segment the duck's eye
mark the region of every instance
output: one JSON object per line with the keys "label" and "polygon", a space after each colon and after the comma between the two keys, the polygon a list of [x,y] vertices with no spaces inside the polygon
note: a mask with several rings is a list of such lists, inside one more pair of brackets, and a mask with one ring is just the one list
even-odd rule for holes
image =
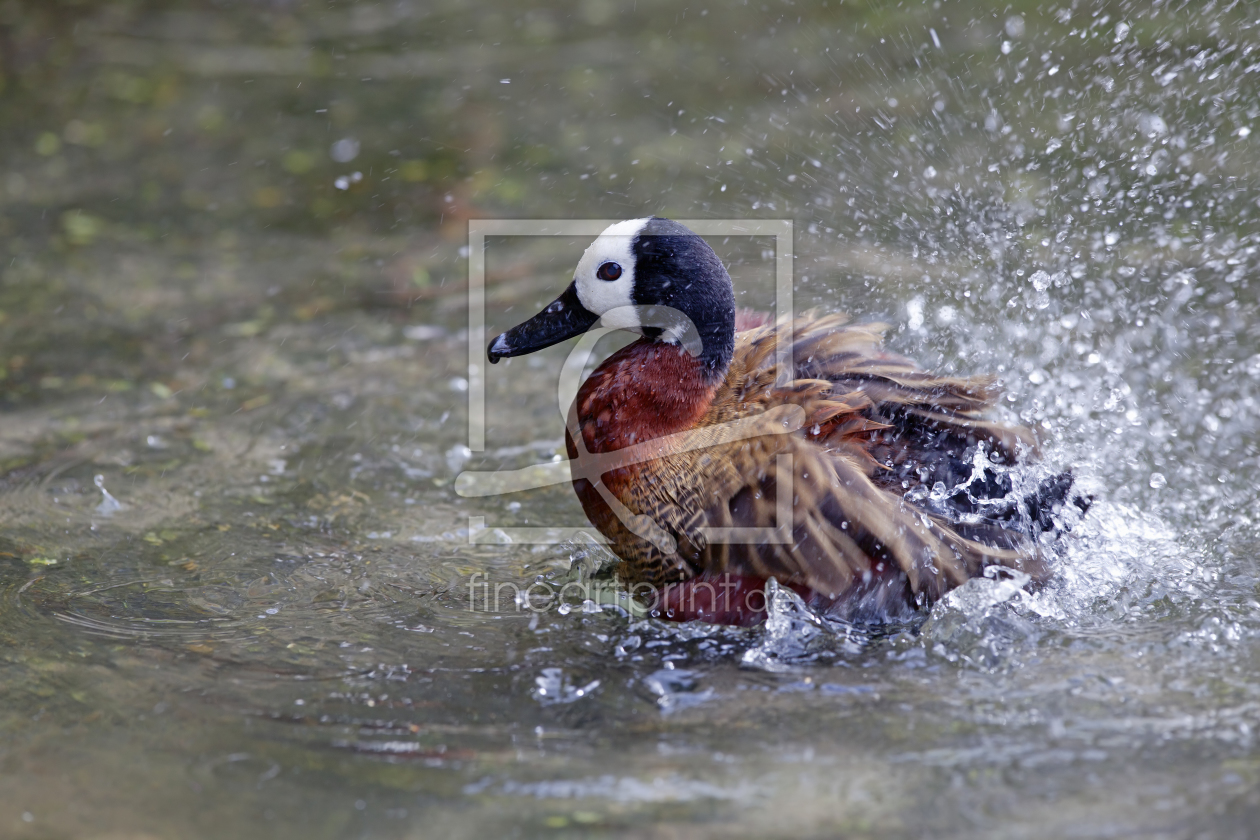
{"label": "duck's eye", "polygon": [[621,277],[622,273],[622,267],[618,264],[614,262],[606,262],[599,267],[596,274],[597,278],[604,281],[615,281]]}

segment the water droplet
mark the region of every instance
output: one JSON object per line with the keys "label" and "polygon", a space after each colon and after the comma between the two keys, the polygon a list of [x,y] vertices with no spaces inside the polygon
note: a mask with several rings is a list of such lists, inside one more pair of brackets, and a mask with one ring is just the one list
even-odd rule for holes
{"label": "water droplet", "polygon": [[94,478],[94,484],[100,490],[104,497],[101,503],[96,507],[96,512],[103,517],[107,517],[120,510],[124,507],[116,498],[112,496],[104,486],[104,475],[96,475]]}
{"label": "water droplet", "polygon": [[347,163],[353,160],[359,155],[361,146],[359,140],[349,137],[345,137],[333,143],[330,148],[330,157],[335,161],[339,163]]}
{"label": "water droplet", "polygon": [[[535,678],[535,687],[531,692],[535,699],[544,705],[572,703],[590,694],[601,685],[599,680],[593,680],[583,686],[575,686],[565,674],[563,669],[558,667],[542,668],[541,675]],[[536,731],[541,735],[541,726]]]}
{"label": "water droplet", "polygon": [[917,331],[922,329],[924,324],[924,302],[922,297],[916,297],[907,302],[906,307],[908,319],[907,323],[907,327],[912,330]]}
{"label": "water droplet", "polygon": [[1147,113],[1142,115],[1139,119],[1138,123],[1140,132],[1148,137],[1154,137],[1167,135],[1169,131],[1166,121],[1156,114]]}
{"label": "water droplet", "polygon": [[472,453],[470,448],[462,444],[456,444],[447,451],[445,457],[449,468],[453,473],[459,472],[465,462],[470,458]]}

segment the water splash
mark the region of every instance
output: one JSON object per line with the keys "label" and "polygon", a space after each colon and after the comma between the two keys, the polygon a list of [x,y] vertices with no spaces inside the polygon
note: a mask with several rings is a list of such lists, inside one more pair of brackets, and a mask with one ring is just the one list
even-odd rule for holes
{"label": "water splash", "polygon": [[[667,667],[657,670],[643,679],[644,684],[656,698],[657,705],[667,713],[700,705],[713,697],[715,692],[711,687],[701,688],[696,673],[690,670]],[[673,666],[671,661],[667,666]]]}
{"label": "water splash", "polygon": [[568,704],[576,702],[593,694],[600,685],[600,680],[592,680],[581,686],[576,685],[570,676],[566,675],[563,668],[555,667],[543,668],[541,675],[535,678],[535,685],[530,694],[543,705]]}
{"label": "water splash", "polygon": [[1024,643],[1036,636],[1038,630],[1034,622],[1010,606],[1026,597],[1030,577],[1026,574],[996,566],[986,569],[986,577],[972,579],[947,594],[936,606],[922,627],[918,644],[934,654],[950,662],[967,664],[987,670],[992,670],[1011,662]]}
{"label": "water splash", "polygon": [[745,651],[740,662],[745,667],[777,673],[789,673],[812,665],[823,664],[842,656],[860,653],[869,641],[868,634],[851,624],[821,616],[812,611],[795,592],[771,579],[766,585],[767,615],[762,638],[755,646]]}
{"label": "water splash", "polygon": [[125,506],[112,495],[104,486],[104,475],[98,474],[93,477],[94,485],[99,489],[103,496],[103,500],[96,506],[95,511],[101,516],[107,518],[113,516],[117,512],[124,509]]}

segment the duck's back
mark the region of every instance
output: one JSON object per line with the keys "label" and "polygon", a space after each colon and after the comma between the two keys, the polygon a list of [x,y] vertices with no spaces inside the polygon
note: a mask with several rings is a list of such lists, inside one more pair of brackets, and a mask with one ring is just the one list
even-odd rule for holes
{"label": "duck's back", "polygon": [[[739,333],[728,373],[690,432],[672,436],[670,454],[605,476],[606,489],[626,507],[618,517],[597,487],[578,481],[578,493],[593,522],[612,540],[613,550],[625,561],[619,573],[629,583],[663,584],[699,576],[735,575],[768,578],[813,591],[850,617],[878,620],[899,616],[931,602],[992,564],[1020,569],[1039,581],[1048,575],[1035,543],[1037,528],[1048,524],[1048,510],[1065,496],[1071,477],[1054,479],[1026,498],[1016,498],[1002,470],[1033,451],[1031,432],[984,418],[997,396],[991,379],[934,376],[882,347],[882,325],[846,325],[843,316],[797,319],[793,324],[791,376],[778,378],[776,327],[768,324]],[[624,513],[644,515],[669,534],[675,550],[626,526]],[[722,437],[715,430],[741,428],[738,438],[703,447],[696,444]],[[790,434],[779,417],[795,417]]]}

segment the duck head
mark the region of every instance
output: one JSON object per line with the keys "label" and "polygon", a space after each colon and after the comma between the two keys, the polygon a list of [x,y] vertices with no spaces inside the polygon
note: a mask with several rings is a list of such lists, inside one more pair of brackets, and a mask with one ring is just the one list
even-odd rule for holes
{"label": "duck head", "polygon": [[489,361],[532,353],[583,333],[602,320],[604,325],[636,332],[653,341],[680,344],[699,356],[708,375],[723,376],[733,353],[735,310],[732,282],[720,259],[703,239],[678,222],[658,217],[624,221],[607,227],[585,252],[567,289],[538,315],[496,337],[487,348]]}

